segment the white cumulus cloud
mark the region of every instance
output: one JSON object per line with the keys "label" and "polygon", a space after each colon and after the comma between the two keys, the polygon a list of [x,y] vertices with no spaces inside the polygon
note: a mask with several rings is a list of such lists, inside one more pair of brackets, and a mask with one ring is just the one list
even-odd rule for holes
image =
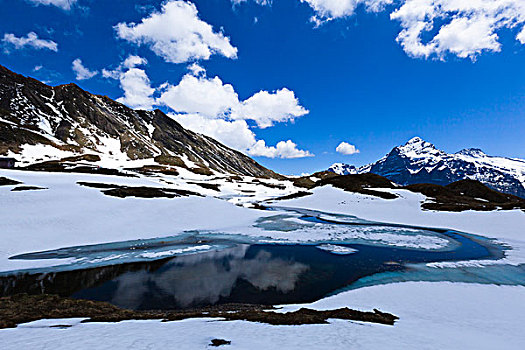
{"label": "white cumulus cloud", "polygon": [[205,117],[199,114],[182,114],[170,113],[169,115],[184,127],[195,132],[207,135],[230,147],[252,156],[258,156],[272,158],[281,158],[286,159],[308,157],[315,156],[308,151],[299,149],[296,144],[290,140],[277,142],[276,146],[267,146],[265,140],[257,140],[255,133],[249,127],[245,120],[230,120],[210,118]]}
{"label": "white cumulus cloud", "polygon": [[297,158],[314,156],[309,151],[299,149],[295,143],[290,140],[278,142],[275,146],[268,146],[264,140],[258,140],[248,121],[261,128],[270,127],[273,123],[288,121],[308,113],[299,103],[293,92],[285,88],[272,92],[260,91],[244,101],[240,101],[237,93],[232,85],[225,83],[218,77],[208,78],[203,67],[194,63],[188,67],[189,73],[185,74],[177,85],[166,83],[153,88],[145,71],[138,67],[147,63],[144,58],[137,56],[130,56],[113,70],[101,70],[104,77],[119,80],[124,96],[116,100],[133,108],[151,109],[155,106],[166,106],[172,111],[168,115],[189,130],[209,136],[230,147],[250,155],[274,158]]}
{"label": "white cumulus cloud", "polygon": [[[401,22],[402,30],[396,39],[410,56],[427,58],[433,55],[442,59],[447,52],[459,57],[475,59],[478,55],[485,51],[497,52],[501,50],[498,32],[504,28],[513,30],[520,27],[523,32],[523,26],[525,22],[525,2],[520,0],[475,0],[469,1],[447,0],[405,0],[401,6],[391,14],[391,18]],[[437,33],[426,40],[422,38],[432,32]],[[520,33],[516,38],[520,41]]]}
{"label": "white cumulus cloud", "polygon": [[72,68],[75,73],[76,73],[76,79],[79,80],[84,80],[89,79],[97,75],[99,73],[96,71],[92,71],[87,68],[83,65],[82,61],[79,57],[72,62]]}
{"label": "white cumulus cloud", "polygon": [[184,127],[191,130],[211,137],[221,142],[227,146],[238,150],[246,152],[248,148],[256,143],[256,136],[245,121],[241,120],[235,121],[220,119],[211,119],[198,114],[182,114],[170,113],[169,115]]}
{"label": "white cumulus cloud", "polygon": [[247,153],[253,156],[260,156],[272,158],[283,158],[287,159],[296,158],[312,157],[314,155],[307,151],[298,149],[296,144],[290,140],[277,142],[276,146],[266,146],[265,140],[258,140],[255,144],[249,148]]}
{"label": "white cumulus cloud", "polygon": [[152,13],[147,17],[143,18],[140,23],[119,23],[115,27],[118,37],[139,45],[148,45],[154,53],[172,63],[181,63],[194,60],[209,59],[212,54],[219,54],[229,58],[237,58],[237,48],[231,45],[230,40],[220,32],[214,32],[212,26],[199,18],[196,6],[189,2],[177,0],[171,0],[162,5],[161,11]]}
{"label": "white cumulus cloud", "polygon": [[271,127],[274,123],[290,121],[307,114],[308,110],[301,106],[293,91],[283,88],[272,92],[260,91],[243,101],[240,100],[232,85],[224,83],[219,77],[208,78],[201,66],[192,65],[189,69],[193,72],[185,75],[178,85],[165,84],[158,102],[169,107],[177,113],[196,113],[209,118],[228,118],[234,120],[252,120],[261,128]]}
{"label": "white cumulus cloud", "polygon": [[288,121],[309,113],[300,103],[293,92],[285,88],[272,92],[260,91],[243,101],[239,100],[238,95],[233,86],[224,82],[217,76],[212,78],[206,76],[206,71],[200,66],[193,64],[189,68],[190,72],[182,77],[181,81],[176,85],[164,84],[159,88],[160,96],[157,100],[157,104],[166,106],[175,112],[171,116],[185,127],[191,130],[213,137],[228,146],[253,156],[260,156],[274,158],[296,158],[313,156],[310,152],[299,149],[291,140],[278,142],[275,146],[268,146],[264,140],[257,140],[247,121],[251,121],[261,128],[271,127],[274,123]]}
{"label": "white cumulus cloud", "polygon": [[360,152],[356,147],[356,146],[346,142],[342,142],[337,146],[336,151],[339,153],[346,155],[350,155],[360,153]]}
{"label": "white cumulus cloud", "polygon": [[119,102],[127,105],[133,108],[147,110],[152,109],[154,101],[153,96],[155,89],[151,87],[150,81],[146,73],[143,69],[135,68],[130,68],[120,76],[120,85],[124,92],[124,96],[116,100]]}
{"label": "white cumulus cloud", "polygon": [[273,92],[263,91],[259,91],[246,100],[242,101],[239,105],[232,108],[232,119],[250,119],[255,121],[260,128],[266,128],[271,126],[276,122],[292,121],[296,118],[307,114],[309,111],[299,104],[298,100],[295,96],[294,92],[286,88],[282,88]]}
{"label": "white cumulus cloud", "polygon": [[315,14],[312,19],[317,25],[331,19],[347,17],[353,15],[358,6],[364,6],[368,12],[377,12],[392,8],[391,19],[401,22],[401,30],[396,39],[408,55],[418,58],[433,58],[444,59],[448,53],[461,58],[469,58],[473,60],[483,52],[497,52],[501,50],[501,46],[498,33],[504,29],[516,31],[516,38],[520,43],[525,44],[525,1],[521,0],[401,0],[397,1],[389,0],[301,0],[312,8]]}
{"label": "white cumulus cloud", "polygon": [[185,74],[178,85],[165,85],[158,102],[169,107],[176,112],[189,113],[196,113],[209,118],[219,118],[230,112],[232,108],[236,108],[239,104],[238,96],[232,85],[223,83],[219,77],[210,78],[204,77],[201,72],[200,76],[196,76],[192,74]]}
{"label": "white cumulus cloud", "polygon": [[76,0],[28,0],[31,2],[38,5],[53,5],[61,8],[65,10],[70,10],[73,5],[78,1]]}
{"label": "white cumulus cloud", "polygon": [[51,40],[39,39],[37,34],[34,32],[30,32],[24,37],[17,37],[11,33],[5,33],[2,41],[8,45],[12,45],[16,49],[22,49],[28,47],[39,50],[41,49],[45,49],[57,52],[58,51],[58,47],[57,43]]}
{"label": "white cumulus cloud", "polygon": [[136,67],[147,64],[146,60],[140,56],[130,55],[114,70],[110,70],[102,69],[102,77],[119,80],[120,85],[125,95],[116,100],[132,108],[149,110],[153,108],[155,101],[153,95],[156,89],[151,86],[151,82],[144,69],[138,68]]}

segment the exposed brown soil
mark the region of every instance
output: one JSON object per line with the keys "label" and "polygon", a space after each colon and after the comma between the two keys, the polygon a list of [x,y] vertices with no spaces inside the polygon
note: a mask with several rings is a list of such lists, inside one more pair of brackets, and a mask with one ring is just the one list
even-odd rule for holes
{"label": "exposed brown soil", "polygon": [[326,179],[339,176],[341,176],[331,171],[325,170],[327,171],[322,171],[314,173],[311,176],[321,179]]}
{"label": "exposed brown soil", "polygon": [[79,165],[74,163],[70,163],[59,161],[46,161],[44,162],[32,164],[20,169],[34,171],[61,172],[70,173],[84,173],[104,175],[111,175],[129,177],[136,177],[136,175],[125,173],[120,171],[116,169],[110,169],[101,167],[85,165]]}
{"label": "exposed brown soil", "polygon": [[197,185],[203,188],[212,190],[216,191],[220,191],[220,185],[218,184],[206,183],[188,182],[188,184],[192,184]]}
{"label": "exposed brown soil", "polygon": [[339,175],[330,171],[320,171],[322,172],[318,172],[311,174],[313,175],[304,176],[296,178],[290,178],[290,179],[296,187],[300,187],[308,189],[312,189],[312,188],[317,186],[317,182],[312,180],[311,177],[317,178],[322,180],[331,178],[339,176]]}
{"label": "exposed brown soil", "polygon": [[190,171],[196,174],[201,175],[210,176],[214,174],[208,167],[204,166],[200,166],[200,167],[193,168],[189,168]]}
{"label": "exposed brown soil", "polygon": [[40,187],[34,186],[18,186],[10,190],[13,191],[24,191],[41,190],[46,190],[47,188]]}
{"label": "exposed brown soil", "polygon": [[253,209],[262,210],[267,210],[268,208],[268,207],[259,203],[251,203],[251,206],[249,206]]}
{"label": "exposed brown soil", "polygon": [[112,184],[95,183],[85,182],[77,182],[78,185],[93,188],[102,189],[102,191],[105,195],[122,198],[130,197],[147,198],[172,198],[184,196],[203,196],[195,192],[179,189],[163,188],[140,186],[136,187],[132,186],[127,186]]}
{"label": "exposed brown soil", "polygon": [[231,341],[229,341],[222,339],[212,339],[210,344],[209,345],[214,347],[218,347],[224,345],[230,345],[231,343]]}
{"label": "exposed brown soil", "polygon": [[177,170],[173,169],[164,169],[166,170],[161,170],[160,172],[165,175],[178,176],[179,174],[179,172]]}
{"label": "exposed brown soil", "polygon": [[102,189],[110,189],[119,187],[119,185],[112,184],[98,183],[84,182],[80,181],[76,183],[81,186],[93,188]]}
{"label": "exposed brown soil", "polygon": [[345,175],[338,175],[327,177],[315,183],[315,187],[319,186],[330,185],[347,191],[371,195],[387,199],[394,199],[398,197],[394,194],[369,188],[401,188],[420,193],[432,199],[432,201],[423,203],[422,208],[430,210],[449,211],[480,210],[478,211],[521,209],[525,210],[525,199],[512,195],[499,192],[489,188],[478,181],[472,180],[463,180],[455,182],[445,186],[430,184],[416,184],[403,187],[397,187],[393,182],[382,176],[370,173],[365,174]]}
{"label": "exposed brown soil", "polygon": [[316,182],[315,182],[308,177],[299,177],[301,178],[296,178],[292,180],[294,186],[309,189],[315,187]]}
{"label": "exposed brown soil", "polygon": [[[183,168],[188,170],[196,174],[209,176],[215,174],[209,168],[203,164],[197,164],[198,166],[194,168],[189,168],[183,160],[177,156],[161,155],[154,158],[157,163],[171,166],[175,166]],[[164,172],[164,174],[171,175]]]}
{"label": "exposed brown soil", "polygon": [[226,181],[230,182],[237,181],[242,181],[242,177],[237,175],[232,175],[234,176],[230,176]]}
{"label": "exposed brown soil", "polygon": [[318,186],[331,185],[349,192],[354,192],[369,195],[371,195],[386,199],[394,199],[398,197],[394,194],[370,189],[368,188],[396,188],[393,182],[381,176],[370,173],[363,174],[341,175],[330,176],[320,180],[316,183],[316,187]]}
{"label": "exposed brown soil", "polygon": [[153,175],[157,173],[160,173],[165,175],[178,176],[179,172],[175,169],[166,166],[152,165],[146,165],[139,168],[127,168],[124,170],[128,170],[148,175]]}
{"label": "exposed brown soil", "polygon": [[[0,121],[0,155],[7,155],[10,150],[16,153],[20,153],[22,149],[21,145],[26,144],[34,145],[37,144],[51,144],[52,142],[39,134],[28,129],[20,128],[16,126],[6,123]],[[1,108],[0,109],[0,116],[5,118],[9,116],[10,112]],[[2,96],[0,96],[1,101]]]}
{"label": "exposed brown soil", "polygon": [[62,162],[77,162],[81,161],[94,162],[100,161],[101,159],[98,155],[88,154],[84,154],[82,155],[69,157],[63,158],[59,161]]}
{"label": "exposed brown soil", "polygon": [[286,186],[282,184],[277,184],[269,183],[262,181],[259,180],[259,179],[255,179],[251,182],[270,188],[283,190],[286,189]]}
{"label": "exposed brown soil", "polygon": [[159,188],[149,187],[136,187],[123,186],[119,187],[102,191],[105,195],[112,196],[122,198],[130,197],[147,198],[172,198],[184,196],[201,196],[199,193],[193,192],[185,190],[173,189]]}
{"label": "exposed brown soil", "polygon": [[286,200],[298,198],[308,196],[312,194],[314,194],[313,193],[305,191],[300,191],[291,194],[275,198],[270,199],[274,201],[279,200]]}
{"label": "exposed brown soil", "polygon": [[186,168],[188,168],[187,167],[183,160],[179,157],[175,156],[163,155],[159,155],[154,158],[155,161],[160,164],[175,166]]}
{"label": "exposed brown soil", "polygon": [[3,177],[0,177],[0,186],[9,186],[14,185],[21,184],[21,182],[7,178]]}
{"label": "exposed brown soil", "polygon": [[159,311],[136,311],[119,308],[108,303],[60,297],[55,295],[36,295],[18,294],[12,296],[0,298],[0,328],[12,328],[19,324],[41,319],[72,318],[84,317],[89,318],[86,322],[116,322],[127,320],[161,319],[165,321],[174,321],[183,319],[204,317],[221,318],[225,320],[241,320],[279,325],[323,324],[328,323],[327,319],[339,319],[379,323],[393,326],[398,317],[388,313],[381,312],[376,309],[371,312],[366,312],[344,308],[320,311],[304,308],[293,312],[279,313],[270,310],[271,306],[240,304],[232,304],[185,310]]}
{"label": "exposed brown soil", "polygon": [[422,208],[430,210],[455,211],[474,210],[485,211],[500,209],[502,210],[519,209],[525,210],[525,199],[515,196],[509,194],[505,194],[491,189],[479,182],[474,180],[461,180],[445,186],[430,184],[415,184],[404,187],[411,191],[421,193],[428,197],[433,199],[433,202],[422,203]]}

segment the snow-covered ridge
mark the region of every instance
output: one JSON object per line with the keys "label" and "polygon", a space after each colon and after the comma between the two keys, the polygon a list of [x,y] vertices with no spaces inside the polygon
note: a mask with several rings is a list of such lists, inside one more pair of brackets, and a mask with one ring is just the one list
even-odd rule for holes
{"label": "snow-covered ridge", "polygon": [[376,162],[356,169],[351,165],[340,163],[333,164],[328,170],[341,175],[370,172],[387,177],[391,180],[402,185],[417,183],[432,183],[445,185],[458,180],[467,179],[477,180],[496,190],[525,198],[525,160],[521,159],[492,156],[485,154],[482,150],[475,148],[464,149],[454,153],[447,153],[438,149],[432,144],[418,137],[414,137],[405,144],[394,148],[384,157]]}
{"label": "snow-covered ridge", "polygon": [[355,166],[343,163],[334,163],[333,165],[328,168],[328,170],[341,175],[355,174],[357,173],[357,169]]}

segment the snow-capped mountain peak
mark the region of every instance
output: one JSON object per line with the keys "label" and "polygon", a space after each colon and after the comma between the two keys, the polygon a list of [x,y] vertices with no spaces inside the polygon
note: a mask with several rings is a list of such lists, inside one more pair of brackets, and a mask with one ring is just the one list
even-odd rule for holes
{"label": "snow-capped mountain peak", "polygon": [[339,175],[343,175],[356,174],[358,173],[358,169],[355,166],[343,163],[335,163],[327,169],[327,170],[335,173]]}
{"label": "snow-capped mountain peak", "polygon": [[393,181],[403,185],[418,183],[431,183],[445,185],[458,180],[467,179],[477,180],[499,191],[525,197],[525,160],[491,156],[476,148],[464,149],[456,153],[450,154],[438,149],[434,145],[416,136],[404,145],[396,147],[385,157],[371,165],[360,168],[360,172],[368,171],[388,178]]}
{"label": "snow-capped mountain peak", "polygon": [[436,147],[431,143],[424,140],[419,137],[414,137],[408,141],[408,142],[401,146],[396,147],[400,154],[402,154],[408,157],[415,157],[428,156],[428,155],[436,157],[442,155],[444,152],[440,150],[436,149]]}
{"label": "snow-capped mountain peak", "polygon": [[469,148],[461,150],[457,152],[455,153],[457,154],[472,157],[477,158],[488,157],[481,149],[477,148]]}
{"label": "snow-capped mountain peak", "polygon": [[[403,145],[395,147],[384,157],[376,162],[356,169],[356,173],[365,173],[369,172],[384,176],[397,183],[403,185],[418,183],[430,183],[445,185],[459,180],[468,179],[478,180],[488,186],[502,192],[519,196],[525,198],[525,160],[520,159],[491,156],[484,153],[480,148],[469,148],[450,154],[436,148],[432,143],[425,141],[419,137],[414,137]],[[352,173],[342,170],[352,166],[337,162],[328,169],[334,172],[343,175]]]}

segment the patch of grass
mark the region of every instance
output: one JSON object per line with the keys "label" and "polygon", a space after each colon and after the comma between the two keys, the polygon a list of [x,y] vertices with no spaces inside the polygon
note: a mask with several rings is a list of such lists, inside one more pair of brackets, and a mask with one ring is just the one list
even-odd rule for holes
{"label": "patch of grass", "polygon": [[3,177],[0,177],[0,186],[9,186],[21,184],[21,182],[7,178]]}
{"label": "patch of grass", "polygon": [[69,318],[89,318],[86,322],[116,322],[127,320],[161,319],[165,321],[173,321],[191,318],[221,318],[227,321],[232,320],[241,320],[279,325],[323,324],[328,323],[328,319],[338,319],[360,321],[392,325],[399,317],[375,309],[371,312],[360,311],[347,308],[342,308],[322,311],[305,308],[292,312],[280,313],[272,311],[273,306],[244,304],[228,304],[195,309],[163,311],[136,311],[120,308],[105,302],[93,301],[61,297],[56,295],[38,295],[19,294],[0,298],[0,328],[10,328],[15,327],[19,324],[44,319]]}
{"label": "patch of grass", "polygon": [[184,161],[179,157],[175,156],[163,155],[159,155],[154,158],[155,162],[166,165],[182,167],[183,168],[187,168],[187,167]]}
{"label": "patch of grass", "polygon": [[56,172],[71,173],[84,173],[104,175],[111,175],[129,177],[138,177],[133,174],[128,174],[120,171],[116,169],[112,169],[94,166],[82,165],[73,165],[61,162],[62,161],[44,161],[46,162],[37,163],[29,165],[21,169],[25,170],[36,171]]}
{"label": "patch of grass", "polygon": [[128,170],[133,171],[140,173],[148,175],[152,174],[159,173],[166,175],[177,176],[179,175],[179,172],[175,169],[169,167],[156,165],[146,165],[139,168],[128,168],[124,170]]}
{"label": "patch of grass", "polygon": [[231,341],[229,341],[222,339],[212,339],[210,344],[209,345],[214,347],[218,347],[224,345],[230,345],[231,343]]}
{"label": "patch of grass", "polygon": [[414,192],[421,193],[428,197],[433,199],[433,202],[427,202],[422,204],[423,209],[446,211],[456,211],[456,212],[468,210],[489,211],[499,209],[505,210],[518,209],[525,210],[525,199],[512,195],[499,192],[489,188],[478,181],[472,180],[461,180],[445,186],[430,184],[417,184],[405,186],[404,188]]}
{"label": "patch of grass", "polygon": [[189,168],[190,171],[196,174],[201,175],[210,176],[214,174],[208,167],[204,166],[198,166],[200,167],[193,168]]}
{"label": "patch of grass", "polygon": [[138,187],[112,184],[99,183],[81,182],[77,182],[78,185],[86,187],[101,189],[103,194],[110,196],[122,198],[130,197],[147,198],[173,198],[183,196],[203,196],[198,193],[186,190],[178,189],[156,187],[136,186]]}
{"label": "patch of grass", "polygon": [[286,200],[298,198],[308,196],[313,194],[313,193],[305,191],[300,191],[291,194],[275,198],[270,199],[273,200]]}
{"label": "patch of grass", "polygon": [[59,161],[62,162],[77,162],[81,161],[94,162],[100,161],[101,159],[98,155],[88,154],[84,154],[82,155],[69,157],[63,158]]}
{"label": "patch of grass", "polygon": [[338,175],[324,178],[316,183],[316,187],[318,186],[331,185],[349,192],[353,192],[375,196],[386,199],[393,199],[397,198],[397,195],[387,192],[368,189],[371,188],[396,188],[393,182],[382,176],[370,173],[366,173],[364,174]]}
{"label": "patch of grass", "polygon": [[219,184],[205,183],[192,182],[188,182],[188,184],[193,184],[199,186],[203,188],[212,190],[216,191],[220,191],[220,186]]}
{"label": "patch of grass", "polygon": [[40,187],[36,186],[19,186],[17,187],[16,187],[11,190],[12,192],[17,191],[24,191],[41,190],[46,190],[47,188]]}

